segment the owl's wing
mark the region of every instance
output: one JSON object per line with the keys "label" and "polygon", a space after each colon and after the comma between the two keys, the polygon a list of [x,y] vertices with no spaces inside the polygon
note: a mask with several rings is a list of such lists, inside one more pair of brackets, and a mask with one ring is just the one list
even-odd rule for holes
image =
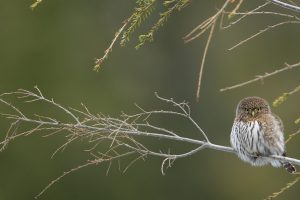
{"label": "owl's wing", "polygon": [[283,132],[284,131],[283,128],[284,130],[283,123],[280,117],[273,113],[272,114],[275,118],[277,121],[281,131]]}

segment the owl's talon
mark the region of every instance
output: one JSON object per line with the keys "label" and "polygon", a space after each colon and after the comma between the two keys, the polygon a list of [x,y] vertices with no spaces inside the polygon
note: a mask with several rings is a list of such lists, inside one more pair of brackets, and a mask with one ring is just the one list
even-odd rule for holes
{"label": "owl's talon", "polygon": [[255,160],[259,158],[260,156],[261,158],[261,154],[259,153],[255,153],[254,152],[253,157]]}

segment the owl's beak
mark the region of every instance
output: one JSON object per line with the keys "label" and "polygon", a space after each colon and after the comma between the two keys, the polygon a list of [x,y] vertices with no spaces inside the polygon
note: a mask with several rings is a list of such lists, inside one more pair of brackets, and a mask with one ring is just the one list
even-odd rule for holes
{"label": "owl's beak", "polygon": [[256,112],[253,110],[251,113],[252,117],[254,117]]}

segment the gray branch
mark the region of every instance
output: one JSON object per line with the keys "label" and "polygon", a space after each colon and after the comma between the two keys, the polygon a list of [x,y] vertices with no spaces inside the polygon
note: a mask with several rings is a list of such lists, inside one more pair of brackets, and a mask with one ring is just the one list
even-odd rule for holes
{"label": "gray branch", "polygon": [[[148,111],[137,105],[140,112],[136,114],[130,115],[123,113],[120,118],[115,118],[107,116],[101,113],[97,114],[92,114],[84,104],[83,110],[79,110],[72,108],[66,108],[52,100],[50,100],[43,96],[40,90],[36,87],[36,93],[21,89],[15,92],[0,94],[0,102],[10,109],[11,113],[6,114],[2,113],[1,115],[12,121],[10,126],[4,139],[0,144],[0,151],[3,151],[11,141],[17,138],[30,135],[38,132],[46,137],[56,134],[65,134],[66,142],[57,148],[53,155],[54,156],[57,152],[62,151],[76,140],[85,141],[83,144],[88,146],[87,150],[94,158],[81,165],[64,173],[45,187],[38,196],[63,177],[86,166],[95,165],[105,162],[109,162],[110,167],[112,160],[118,160],[128,155],[133,155],[137,156],[126,166],[125,171],[135,162],[140,159],[144,159],[148,155],[159,157],[163,159],[161,167],[162,174],[165,174],[164,170],[172,165],[176,159],[191,156],[205,149],[209,149],[236,154],[233,148],[226,146],[211,143],[207,135],[195,121],[191,117],[191,111],[187,103],[178,103],[171,99],[163,98],[155,94],[158,99],[172,106],[173,110],[160,110]],[[63,111],[65,115],[71,117],[71,122],[62,122],[54,117],[35,114],[32,116],[26,115],[19,109],[4,99],[7,96],[17,96],[17,99],[21,98],[25,102],[31,102],[42,101]],[[153,115],[167,115],[171,117],[181,117],[192,125],[199,134],[194,135],[201,138],[197,139],[180,136],[177,132],[153,125],[148,122]],[[179,143],[186,143],[191,144],[191,149],[179,153],[176,149],[165,151],[158,150],[153,147],[149,147],[138,141],[142,138],[155,138],[166,142],[175,141]],[[270,157],[282,161],[289,162],[296,165],[300,165],[300,160],[294,158],[271,155]],[[106,152],[101,152],[96,148],[102,141],[109,141],[110,144]],[[18,129],[20,125],[26,123],[32,126],[27,130],[22,129]],[[18,131],[23,130],[23,132]]]}
{"label": "gray branch", "polygon": [[276,5],[280,6],[284,8],[298,12],[300,12],[300,7],[298,6],[287,3],[277,0],[271,0],[272,3]]}

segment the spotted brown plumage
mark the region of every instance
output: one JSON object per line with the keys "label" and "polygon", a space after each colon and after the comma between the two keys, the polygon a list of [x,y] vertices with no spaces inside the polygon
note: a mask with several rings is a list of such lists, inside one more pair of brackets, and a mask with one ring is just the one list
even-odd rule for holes
{"label": "spotted brown plumage", "polygon": [[232,128],[230,140],[232,146],[236,151],[239,158],[246,162],[247,162],[254,166],[261,166],[269,164],[275,167],[279,167],[283,166],[289,173],[295,173],[296,171],[295,167],[290,162],[282,162],[278,160],[266,157],[272,155],[286,156],[283,127],[282,121],[277,115],[273,114],[267,101],[259,97],[248,97],[241,100],[238,105],[236,110],[236,114]]}

